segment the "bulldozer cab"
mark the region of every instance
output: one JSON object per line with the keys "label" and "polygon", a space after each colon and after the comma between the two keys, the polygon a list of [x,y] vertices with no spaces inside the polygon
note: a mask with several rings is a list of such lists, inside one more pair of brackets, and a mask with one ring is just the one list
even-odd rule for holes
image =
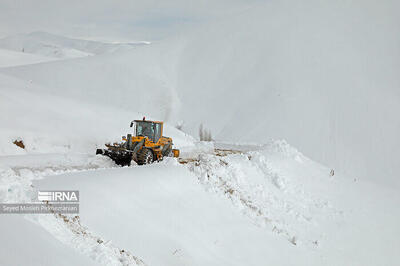
{"label": "bulldozer cab", "polygon": [[163,123],[161,122],[150,121],[140,120],[135,120],[131,122],[131,127],[135,126],[134,127],[134,130],[135,136],[143,136],[147,137],[156,144],[160,138],[161,138],[162,134]]}

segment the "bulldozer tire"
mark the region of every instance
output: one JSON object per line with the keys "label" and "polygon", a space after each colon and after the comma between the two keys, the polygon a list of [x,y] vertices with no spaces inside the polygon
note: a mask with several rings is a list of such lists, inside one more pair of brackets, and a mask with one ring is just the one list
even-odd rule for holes
{"label": "bulldozer tire", "polygon": [[146,148],[143,148],[138,152],[137,157],[137,161],[138,165],[144,165],[149,164],[153,162],[153,154],[151,150]]}

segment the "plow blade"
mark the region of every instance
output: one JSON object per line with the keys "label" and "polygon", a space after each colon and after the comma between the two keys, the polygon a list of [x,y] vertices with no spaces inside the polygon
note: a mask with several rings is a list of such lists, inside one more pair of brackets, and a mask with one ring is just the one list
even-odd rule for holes
{"label": "plow blade", "polygon": [[117,164],[121,166],[124,166],[128,165],[128,167],[131,163],[132,157],[132,153],[128,151],[120,150],[115,150],[115,151],[104,149],[97,149],[96,151],[96,155],[98,154],[106,156],[110,158]]}

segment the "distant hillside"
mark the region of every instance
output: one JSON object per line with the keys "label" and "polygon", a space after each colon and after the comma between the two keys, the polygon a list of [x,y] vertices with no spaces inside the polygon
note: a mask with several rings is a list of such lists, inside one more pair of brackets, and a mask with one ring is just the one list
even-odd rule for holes
{"label": "distant hillside", "polygon": [[106,53],[129,49],[135,46],[147,44],[146,42],[128,43],[107,43],[95,41],[78,39],[69,38],[45,32],[32,32],[34,33],[16,35],[0,39],[0,47],[6,49],[22,52],[44,55],[45,56],[61,58],[76,57],[81,57],[86,56]]}

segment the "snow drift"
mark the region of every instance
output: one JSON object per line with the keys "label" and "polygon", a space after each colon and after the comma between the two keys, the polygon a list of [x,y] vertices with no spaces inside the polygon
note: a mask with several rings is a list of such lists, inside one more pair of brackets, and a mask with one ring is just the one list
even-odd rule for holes
{"label": "snow drift", "polygon": [[[80,224],[102,239],[111,239],[114,245],[132,253],[149,265],[244,265],[276,264],[281,265],[302,265],[345,264],[350,262],[355,264],[370,265],[380,264],[395,265],[399,240],[395,237],[400,217],[397,211],[391,209],[388,204],[399,202],[395,189],[378,189],[370,183],[337,175],[331,176],[329,169],[312,161],[283,141],[270,143],[256,151],[224,156],[203,153],[194,163],[180,165],[173,159],[151,166],[94,170],[68,173],[33,182],[35,189],[44,190],[62,188],[79,190],[82,197],[81,203]],[[97,250],[80,242],[88,242],[84,237],[79,241],[59,232],[62,228],[45,215],[32,218],[65,244],[76,247],[80,252],[94,258],[100,263],[105,263],[108,245],[99,242]],[[365,234],[369,230],[376,233]],[[283,252],[291,256],[282,256]]]}

